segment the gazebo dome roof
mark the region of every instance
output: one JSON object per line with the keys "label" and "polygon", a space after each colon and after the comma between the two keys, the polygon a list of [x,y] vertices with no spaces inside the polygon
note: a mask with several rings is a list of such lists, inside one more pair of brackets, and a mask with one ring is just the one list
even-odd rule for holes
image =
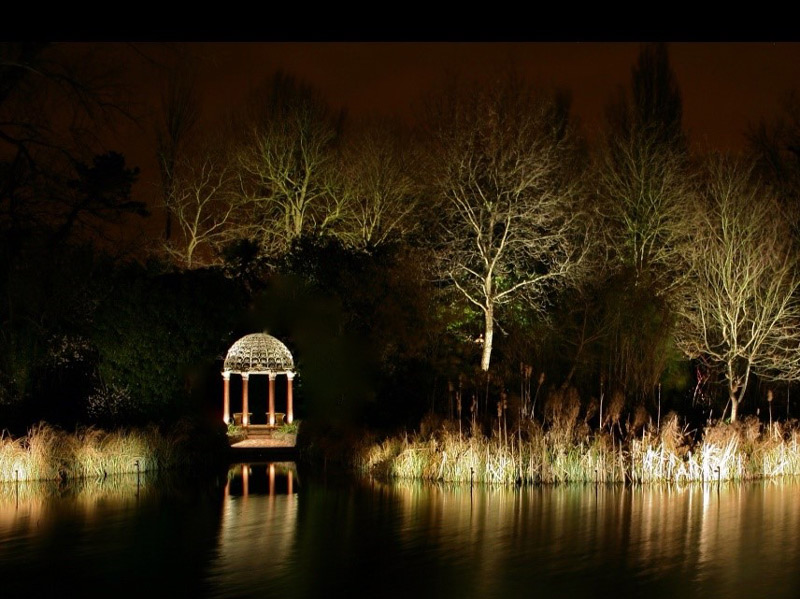
{"label": "gazebo dome roof", "polygon": [[290,372],[294,370],[294,364],[292,355],[286,346],[276,338],[265,333],[257,333],[244,336],[234,343],[229,350],[224,361],[224,370],[236,373],[275,373]]}

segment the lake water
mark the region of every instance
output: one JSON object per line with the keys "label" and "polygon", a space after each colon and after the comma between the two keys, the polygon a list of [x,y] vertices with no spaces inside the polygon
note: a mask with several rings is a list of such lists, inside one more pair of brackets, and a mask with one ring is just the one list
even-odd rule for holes
{"label": "lake water", "polygon": [[0,484],[0,597],[121,597],[611,597],[797,597],[800,593],[800,481],[673,487],[574,486],[509,488],[377,481],[298,472],[293,463],[234,464],[229,472],[205,479],[144,475],[75,482],[65,487],[52,483]]}

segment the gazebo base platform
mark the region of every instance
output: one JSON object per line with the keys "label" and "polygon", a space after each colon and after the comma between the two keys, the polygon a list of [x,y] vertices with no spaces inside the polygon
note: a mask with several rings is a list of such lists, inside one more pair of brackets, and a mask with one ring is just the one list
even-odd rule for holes
{"label": "gazebo base platform", "polygon": [[294,448],[296,444],[296,434],[279,431],[277,426],[261,425],[250,425],[246,430],[248,438],[231,444],[232,449],[243,448]]}

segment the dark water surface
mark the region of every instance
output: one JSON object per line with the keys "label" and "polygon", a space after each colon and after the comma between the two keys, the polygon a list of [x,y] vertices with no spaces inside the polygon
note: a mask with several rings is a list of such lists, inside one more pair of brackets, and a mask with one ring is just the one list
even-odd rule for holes
{"label": "dark water surface", "polygon": [[800,597],[800,480],[679,487],[568,486],[525,488],[476,487],[405,482],[387,483],[299,473],[291,463],[235,465],[215,478],[186,480],[177,475],[111,477],[104,481],[81,481],[62,488],[54,483],[0,484],[0,597],[447,597]]}

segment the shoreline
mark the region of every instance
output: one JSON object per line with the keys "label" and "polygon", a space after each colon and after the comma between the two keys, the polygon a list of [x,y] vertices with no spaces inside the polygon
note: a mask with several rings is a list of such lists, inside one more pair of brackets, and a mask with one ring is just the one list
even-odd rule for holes
{"label": "shoreline", "polygon": [[447,423],[427,435],[397,435],[361,445],[353,452],[351,465],[358,471],[391,479],[412,479],[442,482],[507,484],[612,483],[634,484],[745,481],[800,475],[800,427],[795,423],[773,423],[770,428],[753,418],[734,424],[716,422],[706,427],[696,442],[679,424],[678,418],[673,416],[665,421],[659,429],[647,427],[639,434],[620,435],[615,432],[547,429],[537,423],[527,423],[526,428],[501,437],[495,434],[490,437],[460,433]]}
{"label": "shoreline", "polygon": [[171,427],[161,428],[155,425],[107,430],[91,427],[80,427],[70,432],[44,422],[32,426],[24,436],[13,438],[8,435],[0,435],[0,483],[29,481],[66,480],[88,478],[104,478],[111,475],[141,473],[176,468],[193,469],[215,464],[215,456],[224,456],[224,431],[222,440],[213,432],[194,422],[180,421]]}

